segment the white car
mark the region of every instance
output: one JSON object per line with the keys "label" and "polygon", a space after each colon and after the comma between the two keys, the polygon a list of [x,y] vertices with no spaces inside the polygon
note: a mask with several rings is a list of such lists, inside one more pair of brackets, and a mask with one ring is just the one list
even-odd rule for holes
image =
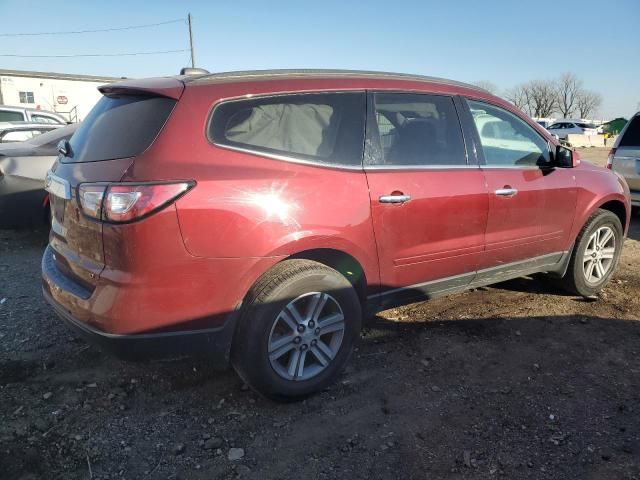
{"label": "white car", "polygon": [[566,139],[568,134],[589,135],[598,135],[598,128],[596,125],[572,120],[563,120],[550,125],[547,130],[561,139]]}
{"label": "white car", "polygon": [[64,127],[66,125],[56,124],[35,123],[23,122],[7,122],[5,123],[0,123],[0,143],[9,143],[26,141],[46,132]]}
{"label": "white car", "polygon": [[66,125],[68,123],[64,117],[56,113],[43,110],[3,105],[0,105],[0,124],[11,122],[28,122],[42,124]]}

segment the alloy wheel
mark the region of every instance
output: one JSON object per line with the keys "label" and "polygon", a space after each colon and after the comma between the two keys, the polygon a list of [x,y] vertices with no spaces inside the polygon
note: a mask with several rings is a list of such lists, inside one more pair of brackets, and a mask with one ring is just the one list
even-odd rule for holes
{"label": "alloy wheel", "polygon": [[270,364],[277,374],[287,380],[300,381],[307,380],[319,374],[326,369],[337,354],[342,344],[345,331],[345,318],[339,303],[328,293],[312,292],[300,296],[288,303],[279,313],[272,327],[268,340],[268,352]]}
{"label": "alloy wheel", "polygon": [[608,226],[602,226],[595,231],[589,238],[583,257],[583,270],[586,282],[592,285],[602,282],[605,277],[612,267],[614,260],[616,244],[614,230]]}

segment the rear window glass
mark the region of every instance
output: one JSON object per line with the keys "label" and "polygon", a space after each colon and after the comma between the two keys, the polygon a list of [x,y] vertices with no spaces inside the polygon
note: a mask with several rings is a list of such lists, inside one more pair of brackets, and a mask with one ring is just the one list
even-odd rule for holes
{"label": "rear window glass", "polygon": [[581,128],[597,129],[596,128],[598,127],[594,124],[582,123],[577,123],[577,126]]}
{"label": "rear window glass", "polygon": [[626,129],[622,138],[621,139],[619,146],[623,147],[628,146],[636,147],[640,148],[640,116],[634,116],[630,121],[630,123]]}
{"label": "rear window glass", "polygon": [[254,151],[281,155],[331,164],[354,165],[361,165],[364,134],[365,100],[364,93],[333,93],[284,95],[246,100],[225,102],[215,107],[209,127],[209,137],[215,143]]}
{"label": "rear window glass", "polygon": [[369,131],[367,163],[373,165],[398,166],[439,166],[466,165],[466,155],[461,128],[452,98],[447,96],[405,93],[375,93],[374,97],[375,111],[375,124],[372,116]]}
{"label": "rear window glass", "polygon": [[13,111],[0,110],[0,122],[5,122],[24,121],[24,117],[22,113]]}
{"label": "rear window glass", "polygon": [[63,158],[63,162],[85,162],[106,160],[130,157],[138,155],[145,151],[152,143],[169,116],[176,101],[168,98],[137,95],[122,95],[118,96],[105,96],[97,103],[69,141],[71,148],[71,156]]}

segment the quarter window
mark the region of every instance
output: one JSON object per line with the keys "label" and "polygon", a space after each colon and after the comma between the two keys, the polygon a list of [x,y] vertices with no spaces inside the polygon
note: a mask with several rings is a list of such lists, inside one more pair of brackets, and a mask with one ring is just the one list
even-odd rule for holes
{"label": "quarter window", "polygon": [[466,165],[466,155],[460,123],[451,97],[435,95],[400,93],[377,93],[373,95],[375,108],[374,118],[370,118],[371,127],[368,134],[366,162],[371,165],[410,166],[455,166]]}
{"label": "quarter window", "polygon": [[31,104],[35,103],[34,100],[34,93],[32,92],[21,92],[23,91],[19,92],[19,97],[20,103]]}
{"label": "quarter window", "polygon": [[539,135],[535,130],[524,121],[515,115],[503,109],[484,103],[467,100],[480,138],[485,164],[491,166],[534,166],[549,163],[549,150],[546,140]]}
{"label": "quarter window", "polygon": [[353,165],[361,165],[364,136],[365,96],[363,92],[352,93],[332,93],[283,95],[225,102],[215,107],[209,126],[209,138],[217,144],[246,149],[260,153],[275,154],[330,164]]}

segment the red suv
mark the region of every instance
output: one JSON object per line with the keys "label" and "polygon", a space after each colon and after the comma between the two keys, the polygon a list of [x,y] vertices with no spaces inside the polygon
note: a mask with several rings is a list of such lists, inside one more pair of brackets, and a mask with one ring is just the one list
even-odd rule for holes
{"label": "red suv", "polygon": [[47,180],[52,210],[52,230],[42,263],[44,295],[63,319],[85,336],[126,357],[205,351],[216,365],[233,364],[241,377],[259,392],[276,399],[302,397],[327,386],[336,378],[351,354],[364,316],[372,311],[539,272],[559,277],[567,288],[579,295],[593,296],[608,282],[619,258],[630,215],[629,189],[623,179],[608,170],[585,163],[512,105],[474,86],[446,80],[409,75],[340,71],[269,71],[190,75],[120,82],[99,88],[104,95],[70,140],[59,145],[61,153]]}

